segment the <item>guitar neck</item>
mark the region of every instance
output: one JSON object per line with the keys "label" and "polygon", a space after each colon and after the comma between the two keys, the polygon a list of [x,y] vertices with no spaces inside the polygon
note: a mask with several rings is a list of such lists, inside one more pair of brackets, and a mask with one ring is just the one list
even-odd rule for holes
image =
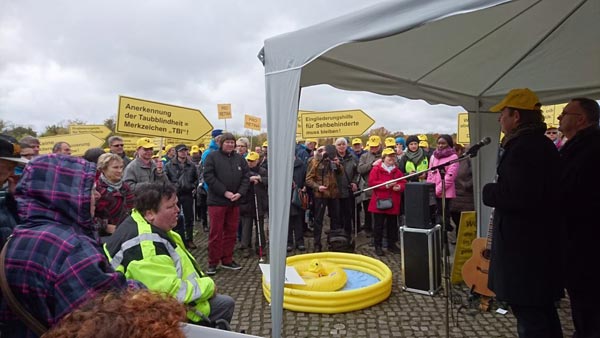
{"label": "guitar neck", "polygon": [[491,248],[492,239],[493,227],[493,223],[495,208],[492,208],[490,215],[488,227],[488,232],[487,236],[486,249],[490,250]]}

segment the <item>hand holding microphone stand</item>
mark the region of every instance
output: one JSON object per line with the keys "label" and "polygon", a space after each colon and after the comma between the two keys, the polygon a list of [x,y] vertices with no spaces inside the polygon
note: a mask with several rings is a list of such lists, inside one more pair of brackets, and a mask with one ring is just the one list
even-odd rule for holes
{"label": "hand holding microphone stand", "polygon": [[446,337],[450,337],[450,302],[449,304],[451,290],[449,264],[449,245],[446,230],[449,225],[446,222],[446,186],[445,182],[446,168],[448,166],[477,156],[479,149],[484,146],[489,144],[491,141],[491,137],[486,137],[479,142],[471,147],[466,153],[455,159],[419,172],[417,172],[370,187],[360,190],[355,192],[355,195],[389,184],[417,176],[421,176],[422,174],[437,170],[439,172],[442,184],[442,208],[442,243],[443,249],[443,274],[446,303],[445,323],[446,331]]}

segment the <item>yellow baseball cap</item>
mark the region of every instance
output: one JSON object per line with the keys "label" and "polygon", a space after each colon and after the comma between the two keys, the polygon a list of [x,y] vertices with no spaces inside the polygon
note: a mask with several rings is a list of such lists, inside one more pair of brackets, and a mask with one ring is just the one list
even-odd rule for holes
{"label": "yellow baseball cap", "polygon": [[419,147],[429,147],[429,145],[427,141],[420,141],[419,143]]}
{"label": "yellow baseball cap", "polygon": [[262,147],[268,147],[268,142],[266,141],[264,141],[262,145]]}
{"label": "yellow baseball cap", "polygon": [[396,143],[395,142],[395,138],[391,137],[387,137],[389,138],[386,138],[384,142],[386,147],[395,147]]}
{"label": "yellow baseball cap", "polygon": [[354,138],[352,141],[352,145],[359,144],[363,145],[362,144],[362,140],[359,138]]}
{"label": "yellow baseball cap", "polygon": [[248,161],[255,161],[259,159],[260,157],[260,155],[256,152],[252,151],[247,154],[246,159]]}
{"label": "yellow baseball cap", "polygon": [[387,148],[382,151],[382,157],[384,157],[390,155],[396,155],[396,152],[393,150],[395,149]]}
{"label": "yellow baseball cap", "polygon": [[138,149],[141,147],[146,148],[153,148],[157,146],[157,145],[153,143],[152,139],[148,138],[149,137],[145,137],[137,140],[136,144]]}
{"label": "yellow baseball cap", "polygon": [[197,145],[193,145],[191,148],[191,149],[190,153],[192,154],[200,152],[199,151],[199,147]]}
{"label": "yellow baseball cap", "polygon": [[428,138],[427,137],[425,134],[421,134],[416,137],[421,141],[427,141]]}
{"label": "yellow baseball cap", "polygon": [[501,102],[494,106],[490,108],[490,112],[499,112],[506,107],[528,110],[535,110],[540,109],[541,105],[537,96],[534,92],[527,88],[512,89],[507,95]]}
{"label": "yellow baseball cap", "polygon": [[375,135],[371,136],[370,135],[368,142],[370,147],[380,146],[381,140],[379,136]]}
{"label": "yellow baseball cap", "polygon": [[168,152],[169,152],[170,149],[174,147],[174,145],[173,144],[170,144],[166,145],[164,149],[165,153]]}

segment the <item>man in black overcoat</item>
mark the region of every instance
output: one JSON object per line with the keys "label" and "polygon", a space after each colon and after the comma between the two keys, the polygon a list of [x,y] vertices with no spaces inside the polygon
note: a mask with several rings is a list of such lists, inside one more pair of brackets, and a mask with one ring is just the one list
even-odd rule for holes
{"label": "man in black overcoat", "polygon": [[560,170],[559,154],[555,146],[544,134],[546,128],[541,111],[541,105],[535,93],[526,88],[512,90],[499,104],[491,108],[491,112],[500,112],[499,122],[505,135],[500,150],[496,182],[485,184],[482,194],[484,204],[495,208],[493,222],[491,257],[488,286],[496,295],[497,299],[509,304],[516,318],[519,337],[542,337],[546,338],[563,337],[555,303],[563,295],[562,250],[565,245],[562,227],[559,221],[560,199],[558,185]]}
{"label": "man in black overcoat", "polygon": [[562,188],[561,200],[566,228],[568,234],[566,282],[571,305],[576,338],[600,337],[600,291],[598,287],[598,266],[600,259],[598,244],[600,240],[600,221],[598,215],[600,208],[600,180],[598,176],[600,169],[600,133],[599,122],[600,108],[596,101],[585,98],[575,98],[568,103],[559,117],[560,124],[559,129],[568,139],[560,151],[563,169],[559,186]]}

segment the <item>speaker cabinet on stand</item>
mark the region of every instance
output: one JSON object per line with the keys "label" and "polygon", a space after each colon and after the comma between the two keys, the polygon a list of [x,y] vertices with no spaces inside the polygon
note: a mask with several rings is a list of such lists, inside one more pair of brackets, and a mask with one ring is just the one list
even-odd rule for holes
{"label": "speaker cabinet on stand", "polygon": [[401,279],[402,289],[408,291],[432,296],[441,289],[442,283],[442,263],[441,226],[439,224],[429,229],[416,228],[412,228],[404,226],[400,227],[401,255]]}

